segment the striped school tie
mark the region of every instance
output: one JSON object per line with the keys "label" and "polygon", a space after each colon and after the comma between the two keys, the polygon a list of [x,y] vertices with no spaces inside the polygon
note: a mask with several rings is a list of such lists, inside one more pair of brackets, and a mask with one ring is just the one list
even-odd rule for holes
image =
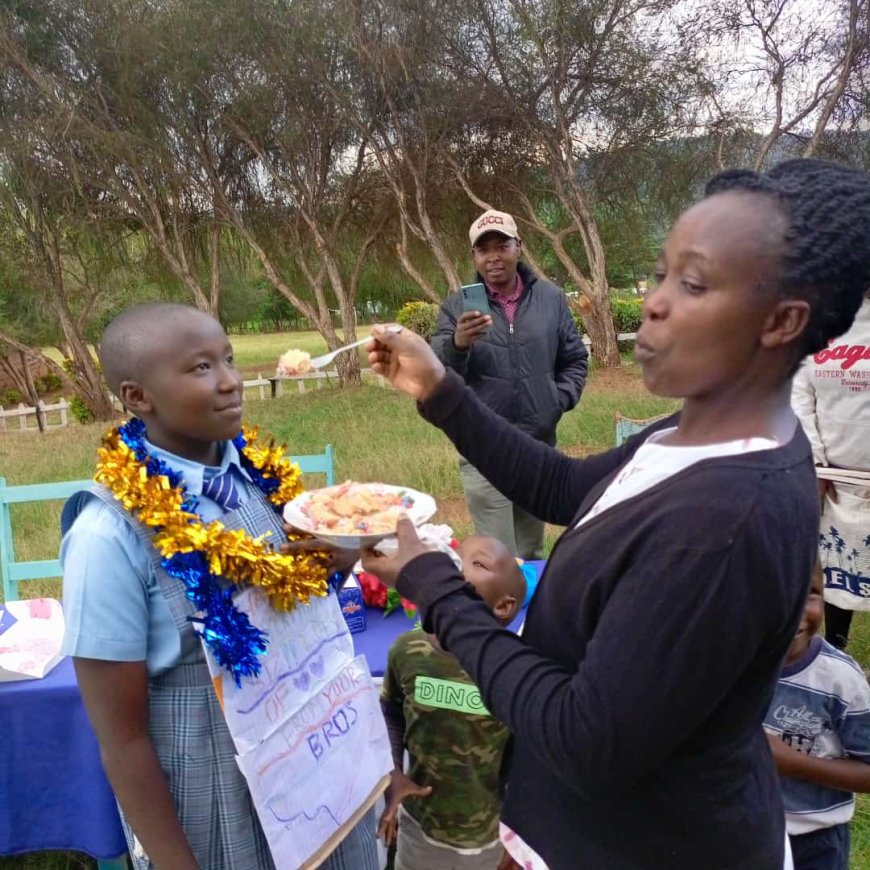
{"label": "striped school tie", "polygon": [[232,479],[232,474],[228,471],[222,474],[218,474],[208,479],[203,481],[202,494],[219,505],[227,512],[232,511],[239,507],[241,501],[237,488]]}

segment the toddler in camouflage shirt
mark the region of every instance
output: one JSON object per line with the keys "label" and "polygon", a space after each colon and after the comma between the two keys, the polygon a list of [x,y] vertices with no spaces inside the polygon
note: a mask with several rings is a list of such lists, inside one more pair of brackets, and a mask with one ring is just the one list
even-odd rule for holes
{"label": "toddler in camouflage shirt", "polygon": [[[435,637],[415,628],[396,639],[389,652],[381,699],[382,707],[390,735],[395,768],[378,832],[388,845],[396,839],[396,870],[496,870],[504,853],[498,839],[499,813],[498,776],[508,729],[489,715],[474,684],[453,655],[443,650]],[[465,577],[489,606],[497,620],[507,627],[521,607],[525,596],[525,581],[515,559],[501,542],[491,537],[468,537],[458,545]],[[402,767],[405,748],[410,760],[407,776]]]}

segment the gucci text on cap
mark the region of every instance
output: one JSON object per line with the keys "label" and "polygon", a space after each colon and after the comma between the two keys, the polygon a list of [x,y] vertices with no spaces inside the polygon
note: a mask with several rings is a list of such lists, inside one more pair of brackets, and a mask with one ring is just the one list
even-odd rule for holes
{"label": "gucci text on cap", "polygon": [[469,230],[469,236],[472,247],[483,234],[490,232],[497,232],[507,237],[519,240],[517,226],[513,217],[507,213],[495,210],[488,210],[476,219],[472,224]]}

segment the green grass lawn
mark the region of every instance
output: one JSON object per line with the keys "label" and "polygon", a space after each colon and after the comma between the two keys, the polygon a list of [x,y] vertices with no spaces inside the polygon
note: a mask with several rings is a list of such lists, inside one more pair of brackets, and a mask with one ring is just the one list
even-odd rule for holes
{"label": "green grass lawn", "polygon": [[[361,387],[343,390],[333,385],[299,394],[292,390],[279,399],[259,401],[252,390],[246,398],[246,419],[287,443],[292,453],[318,453],[328,443],[334,444],[338,479],[375,480],[406,485],[431,493],[439,503],[439,519],[450,523],[460,536],[470,530],[454,453],[445,437],[417,417],[413,402],[387,388],[368,383]],[[593,369],[580,406],[562,419],[558,434],[560,448],[576,456],[604,449],[613,443],[615,412],[641,419],[671,410],[674,404],[646,394],[633,364],[616,371]],[[49,431],[41,437],[37,431],[0,433],[0,473],[11,483],[36,483],[89,477],[93,469],[94,452],[104,429],[103,423]],[[22,559],[57,558],[60,505],[17,505],[13,513],[17,556]],[[238,365],[247,374],[272,371],[279,354],[291,347],[317,353],[327,346],[315,332],[233,337]],[[0,869],[74,870],[95,865],[86,858],[63,852],[0,859]],[[852,867],[870,869],[870,800],[861,799],[853,830]],[[866,667],[870,667],[870,615],[857,615],[850,652]],[[58,581],[37,581],[22,585],[22,595],[61,595]]]}

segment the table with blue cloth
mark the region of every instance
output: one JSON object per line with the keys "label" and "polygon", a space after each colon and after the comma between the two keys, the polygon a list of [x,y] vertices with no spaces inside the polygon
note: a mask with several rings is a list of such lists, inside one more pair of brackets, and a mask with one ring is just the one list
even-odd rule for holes
{"label": "table with blue cloth", "polygon": [[97,859],[111,859],[123,854],[126,846],[113,794],[101,766],[98,747],[83,706],[71,659],[65,657],[44,679],[0,683],[0,727],[4,748],[0,761],[0,854],[9,855],[45,850],[72,850],[86,853]]}
{"label": "table with blue cloth", "polygon": [[[113,794],[102,769],[97,742],[89,724],[80,695],[71,658],[65,658],[43,679],[0,683],[0,731],[6,748],[0,755],[0,856],[47,850],[78,851],[111,865],[110,861],[127,851]],[[356,652],[365,654],[372,674],[378,678],[384,674],[389,647],[400,634],[411,629],[414,623],[400,609],[385,617],[382,610],[366,607],[367,630],[352,636]],[[525,608],[510,627],[517,631],[525,614]],[[538,575],[543,563],[530,563]]]}

